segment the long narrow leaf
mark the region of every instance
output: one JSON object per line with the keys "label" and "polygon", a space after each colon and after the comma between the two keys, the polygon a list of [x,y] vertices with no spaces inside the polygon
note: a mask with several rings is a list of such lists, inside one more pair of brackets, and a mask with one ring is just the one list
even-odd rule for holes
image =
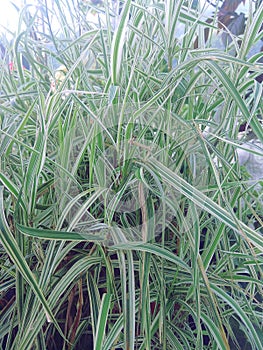
{"label": "long narrow leaf", "polygon": [[95,338],[94,343],[94,350],[102,350],[103,348],[103,343],[105,335],[105,331],[106,327],[108,314],[110,307],[111,295],[109,294],[103,294],[101,305],[99,312],[98,321]]}

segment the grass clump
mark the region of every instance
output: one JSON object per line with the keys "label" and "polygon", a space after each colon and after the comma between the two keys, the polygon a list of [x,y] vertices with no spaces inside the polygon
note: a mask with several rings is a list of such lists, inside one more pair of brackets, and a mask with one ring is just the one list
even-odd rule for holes
{"label": "grass clump", "polygon": [[[0,156],[1,205],[0,210],[1,242],[0,248],[1,280],[1,309],[0,344],[3,349],[111,349],[260,349],[262,345],[262,184],[239,160],[241,151],[249,152],[249,157],[262,157],[262,87],[256,79],[263,68],[259,61],[261,53],[249,54],[262,35],[262,4],[249,12],[244,32],[238,36],[232,35],[227,48],[219,49],[214,46],[214,37],[217,32],[216,13],[213,21],[206,21],[200,3],[195,7],[189,1],[132,1],[120,2],[54,1],[47,7],[46,1],[39,0],[36,6],[26,6],[21,10],[19,25],[10,42],[6,44],[1,63]],[[238,132],[245,125],[250,125],[252,138]]]}

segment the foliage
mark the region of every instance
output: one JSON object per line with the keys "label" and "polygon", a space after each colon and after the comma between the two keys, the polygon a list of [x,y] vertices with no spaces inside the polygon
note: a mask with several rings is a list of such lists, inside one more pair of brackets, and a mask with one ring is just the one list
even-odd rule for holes
{"label": "foliage", "polygon": [[[262,87],[256,79],[262,71],[260,51],[249,57],[250,50],[262,37],[263,4],[249,12],[244,34],[232,35],[224,52],[213,47],[212,38],[218,29],[216,18],[208,23],[201,16],[203,9],[199,3],[195,9],[189,1],[96,1],[53,0],[50,6],[43,0],[39,0],[37,7],[26,5],[20,13],[20,21],[11,43],[6,43],[1,63],[0,148],[0,229],[1,303],[0,343],[2,349],[80,349],[84,347],[97,349],[262,349],[262,197],[260,180],[251,181],[250,176],[238,161],[238,151],[246,145],[246,134],[240,141],[239,126],[249,124],[256,139],[262,143]],[[246,148],[251,154],[262,156],[262,147]],[[205,41],[204,28],[210,28]],[[235,56],[231,55],[231,47],[235,47]],[[198,48],[194,49],[198,34]]]}

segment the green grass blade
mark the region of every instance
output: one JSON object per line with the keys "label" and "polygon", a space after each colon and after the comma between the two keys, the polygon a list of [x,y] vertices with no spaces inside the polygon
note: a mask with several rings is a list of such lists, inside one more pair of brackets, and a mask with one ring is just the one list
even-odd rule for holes
{"label": "green grass blade", "polygon": [[121,13],[120,22],[114,34],[113,41],[112,39],[111,56],[111,74],[112,84],[114,85],[118,85],[119,83],[119,77],[120,75],[123,56],[123,52],[125,43],[125,38],[126,34],[127,26],[131,4],[131,0],[127,0],[125,3]]}
{"label": "green grass blade", "polygon": [[157,255],[158,256],[171,262],[179,266],[185,270],[189,271],[189,266],[177,256],[168,250],[156,245],[147,243],[123,243],[119,244],[113,245],[111,249],[116,250],[132,250],[146,252]]}
{"label": "green grass blade", "polygon": [[65,231],[61,231],[42,229],[33,228],[25,226],[20,224],[16,224],[17,227],[19,231],[25,235],[27,235],[33,237],[37,237],[42,239],[53,240],[74,241],[102,241],[106,238],[102,235],[90,234],[86,233],[71,232]]}
{"label": "green grass blade", "polygon": [[100,310],[99,311],[98,320],[95,338],[94,343],[94,350],[101,350],[103,349],[103,345],[105,334],[105,332],[107,321],[109,310],[110,309],[111,295],[109,294],[103,294],[101,302]]}

